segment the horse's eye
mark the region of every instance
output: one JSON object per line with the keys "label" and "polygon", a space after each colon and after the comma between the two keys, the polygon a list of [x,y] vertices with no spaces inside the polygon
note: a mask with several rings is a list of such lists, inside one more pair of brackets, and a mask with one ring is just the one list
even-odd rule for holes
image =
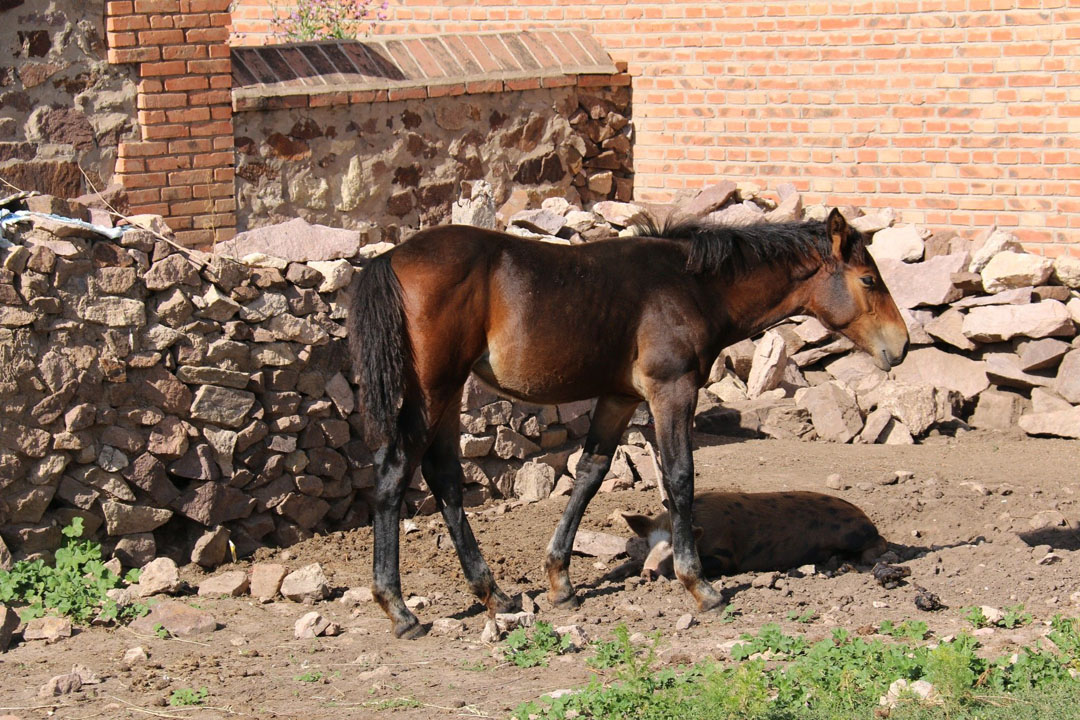
{"label": "horse's eye", "polygon": [[876,284],[876,278],[873,276],[868,275],[860,277],[861,283],[867,288],[873,288]]}

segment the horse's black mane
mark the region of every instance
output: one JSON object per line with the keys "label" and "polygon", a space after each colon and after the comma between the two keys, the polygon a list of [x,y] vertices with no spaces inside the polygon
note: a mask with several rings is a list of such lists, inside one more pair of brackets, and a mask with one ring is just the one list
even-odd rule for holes
{"label": "horse's black mane", "polygon": [[[741,225],[727,225],[712,223],[701,218],[683,218],[659,223],[649,215],[638,224],[637,233],[643,237],[653,237],[687,242],[689,246],[686,270],[694,274],[722,274],[729,277],[738,277],[763,264],[773,264],[791,267],[817,263],[832,256],[832,249],[825,222],[819,221],[773,223],[763,222]],[[849,239],[853,261],[865,261],[865,240],[859,232],[848,226]]]}

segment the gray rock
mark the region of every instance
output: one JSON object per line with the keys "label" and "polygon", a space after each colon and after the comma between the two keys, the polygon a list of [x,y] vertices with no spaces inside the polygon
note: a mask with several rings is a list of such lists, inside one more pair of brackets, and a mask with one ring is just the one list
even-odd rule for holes
{"label": "gray rock", "polygon": [[145,505],[130,505],[110,500],[102,500],[101,507],[105,518],[107,533],[111,535],[125,535],[149,532],[165,524],[173,515],[173,510],[161,509]]}
{"label": "gray rock", "polygon": [[1053,262],[1053,277],[1059,284],[1074,290],[1080,289],[1080,258],[1064,255],[1057,257]]}
{"label": "gray rock", "polygon": [[288,574],[283,580],[280,591],[283,596],[296,602],[312,603],[325,599],[329,593],[329,586],[320,564],[314,563]]}
{"label": "gray rock", "polygon": [[323,635],[331,627],[332,623],[316,611],[311,611],[297,620],[294,625],[294,637],[297,639],[311,639]]}
{"label": "gray rock", "polygon": [[1028,305],[1004,305],[972,308],[965,318],[962,328],[963,334],[970,339],[980,342],[1004,342],[1016,336],[1036,338],[1067,335],[1071,336],[1075,332],[1073,323],[1067,310],[1063,304],[1053,299]]}
{"label": "gray rock", "polygon": [[1010,250],[1022,251],[1022,246],[1016,237],[1006,231],[994,228],[990,233],[986,240],[974,250],[968,269],[969,272],[980,273],[993,257],[1003,251]]}
{"label": "gray rock", "polygon": [[525,437],[505,425],[501,425],[498,429],[494,446],[495,453],[499,458],[506,459],[514,458],[523,459],[529,455],[534,454],[540,451],[540,447]]}
{"label": "gray rock", "polygon": [[514,214],[510,219],[509,224],[527,229],[534,232],[549,235],[557,235],[564,226],[565,220],[561,214],[546,209],[533,209],[531,210],[524,210]]}
{"label": "gray rock", "polygon": [[122,536],[117,542],[113,552],[113,557],[121,562],[124,567],[138,568],[142,567],[153,560],[156,555],[156,543],[153,533],[140,533]]}
{"label": "gray rock", "polygon": [[20,620],[18,614],[4,605],[0,604],[0,653],[6,652],[11,642],[13,634],[20,624]]}
{"label": "gray rock", "polygon": [[554,469],[549,465],[536,461],[531,461],[523,465],[514,476],[514,493],[521,500],[525,502],[536,502],[547,498],[553,490],[556,474]]}
{"label": "gray rock", "polygon": [[181,366],[176,373],[177,378],[185,383],[201,385],[206,384],[217,385],[239,389],[243,389],[247,387],[250,381],[250,377],[248,373],[234,371],[215,367],[193,366]]}
{"label": "gray rock", "polygon": [[1042,413],[1031,413],[1023,415],[1019,420],[1019,425],[1028,435],[1047,435],[1068,438],[1080,438],[1080,406],[1065,410]]}
{"label": "gray rock", "polygon": [[191,607],[181,602],[169,600],[154,605],[149,614],[131,623],[132,630],[144,634],[155,635],[159,626],[173,636],[182,638],[200,635],[215,631],[218,626],[216,619],[208,612]]}
{"label": "gray rock", "polygon": [[299,217],[281,224],[262,227],[239,233],[232,239],[214,245],[215,253],[234,258],[243,258],[253,253],[260,253],[293,262],[324,261],[350,258],[356,255],[366,240],[364,234],[355,230],[343,230],[320,225],[311,225]]}
{"label": "gray rock", "polygon": [[770,390],[777,388],[783,379],[788,359],[786,345],[781,335],[775,331],[768,331],[756,345],[747,382],[747,394],[749,398],[753,399]]}
{"label": "gray rock", "polygon": [[682,210],[685,214],[691,217],[703,216],[716,211],[720,209],[733,199],[738,190],[736,184],[728,179],[719,183],[706,187],[685,205]]}
{"label": "gray rock", "polygon": [[991,383],[998,386],[1028,389],[1052,384],[1053,379],[1048,377],[1024,372],[1020,366],[1020,359],[1012,353],[985,353],[984,357],[986,364],[986,374]]}
{"label": "gray rock", "polygon": [[230,530],[221,526],[217,526],[203,533],[196,541],[190,556],[191,561],[205,568],[211,568],[216,567],[225,561],[230,539]]}
{"label": "gray rock", "polygon": [[191,418],[234,428],[242,426],[247,415],[254,405],[255,397],[252,393],[235,389],[203,384],[196,392],[190,410]]}
{"label": "gray rock", "polygon": [[137,593],[139,597],[149,597],[159,594],[172,594],[178,592],[181,586],[178,569],[174,561],[166,557],[161,557],[153,560],[142,567],[139,576],[139,582],[137,586]]}
{"label": "gray rock", "polygon": [[44,640],[48,645],[71,636],[72,632],[71,619],[51,616],[46,616],[29,620],[23,632],[24,641]]}
{"label": "gray rock", "polygon": [[485,181],[480,180],[469,183],[467,188],[463,186],[463,191],[461,195],[451,208],[452,223],[492,229],[496,229],[497,223],[494,196],[494,192],[490,184]]}
{"label": "gray rock", "polygon": [[1065,400],[1075,405],[1080,405],[1080,349],[1070,351],[1061,361],[1056,378],[1051,389]]}
{"label": "gray rock", "polygon": [[84,320],[110,327],[143,327],[146,323],[145,304],[141,301],[132,299],[109,296],[94,298],[84,296],[79,298],[75,310],[77,315]]}
{"label": "gray rock", "polygon": [[318,288],[318,292],[323,293],[335,292],[348,286],[354,275],[355,269],[346,259],[325,261],[309,261],[308,266],[322,275],[323,279]]}
{"label": "gray rock", "polygon": [[1056,367],[1064,356],[1069,352],[1071,346],[1066,342],[1050,338],[1045,338],[1037,340],[1023,341],[1018,343],[1016,348],[1019,356],[1021,370],[1028,372]]}
{"label": "gray rock", "polygon": [[981,271],[983,286],[987,293],[997,293],[1005,290],[1042,285],[1048,281],[1053,268],[1053,261],[1047,258],[1022,252],[1004,251],[993,256]]}
{"label": "gray rock", "polygon": [[575,536],[573,546],[573,552],[595,557],[613,557],[627,553],[628,539],[617,535],[580,529]]}
{"label": "gray rock", "polygon": [[606,222],[616,227],[628,227],[643,219],[645,211],[641,206],[631,203],[612,201],[602,201],[594,204],[592,210]]}
{"label": "gray rock", "polygon": [[922,259],[925,248],[924,240],[925,234],[912,223],[880,230],[873,235],[873,239],[868,249],[875,261],[879,262],[884,258],[911,263]]}
{"label": "gray rock", "polygon": [[242,570],[235,570],[221,573],[206,579],[199,583],[197,595],[202,596],[220,596],[237,597],[245,593],[249,587],[249,582],[246,572]]}
{"label": "gray rock", "polygon": [[865,421],[864,426],[858,438],[859,442],[867,444],[874,444],[879,442],[890,422],[893,420],[891,412],[887,409],[879,407],[871,412],[867,417]]}
{"label": "gray rock", "polygon": [[83,686],[83,680],[79,673],[74,672],[52,677],[46,684],[39,689],[38,696],[44,698],[49,698],[69,694],[80,691]]}
{"label": "gray rock", "polygon": [[968,351],[976,349],[976,344],[966,337],[962,331],[965,314],[953,308],[949,308],[942,314],[924,325],[926,333],[960,350]]}
{"label": "gray rock", "polygon": [[1025,405],[1023,397],[1015,393],[992,389],[988,389],[980,393],[977,406],[969,421],[970,426],[981,429],[989,429],[1006,431],[1016,427]]}
{"label": "gray rock", "polygon": [[920,263],[905,263],[901,261],[884,258],[877,263],[883,279],[898,307],[908,309],[920,306],[934,306],[947,304],[961,298],[964,293],[953,285],[952,274],[962,270],[968,259],[966,254],[951,254],[935,257]]}
{"label": "gray rock", "polygon": [[252,566],[250,584],[250,592],[252,596],[263,600],[276,598],[279,593],[282,583],[287,574],[287,570],[284,565],[273,563],[257,563]]}
{"label": "gray rock", "polygon": [[142,280],[147,289],[154,292],[166,290],[180,284],[196,287],[201,283],[196,265],[192,262],[182,253],[175,253],[155,262],[143,276]]}
{"label": "gray rock", "polygon": [[893,377],[903,383],[932,385],[960,392],[966,399],[970,399],[989,386],[985,363],[956,354],[946,352],[934,347],[912,349],[901,364],[893,369]]}
{"label": "gray rock", "polygon": [[822,439],[834,442],[847,443],[857,436],[863,428],[863,419],[853,394],[833,382],[799,390],[796,394],[796,404],[810,413],[814,428]]}

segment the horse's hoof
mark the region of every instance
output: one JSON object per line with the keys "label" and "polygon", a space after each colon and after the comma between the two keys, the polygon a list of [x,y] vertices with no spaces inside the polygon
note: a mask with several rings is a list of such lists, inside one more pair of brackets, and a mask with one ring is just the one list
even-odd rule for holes
{"label": "horse's hoof", "polygon": [[410,622],[394,623],[393,631],[396,638],[410,640],[420,638],[427,634],[428,630],[427,626],[420,623],[417,618],[413,617]]}
{"label": "horse's hoof", "polygon": [[722,610],[726,605],[722,594],[716,591],[709,586],[710,592],[699,592],[698,597],[698,603],[699,611],[703,612],[707,612],[715,610]]}
{"label": "horse's hoof", "polygon": [[566,610],[572,610],[578,608],[581,604],[581,599],[574,593],[572,592],[565,595],[561,595],[549,598],[552,604],[556,608]]}
{"label": "horse's hoof", "polygon": [[489,611],[491,615],[502,613],[513,613],[521,610],[521,603],[519,597],[512,598],[501,593],[498,595],[493,595],[489,603]]}

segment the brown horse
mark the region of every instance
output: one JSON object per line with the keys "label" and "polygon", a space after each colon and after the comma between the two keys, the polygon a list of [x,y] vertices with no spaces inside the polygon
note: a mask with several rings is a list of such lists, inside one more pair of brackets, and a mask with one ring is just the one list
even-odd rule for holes
{"label": "brown horse", "polygon": [[703,579],[692,530],[693,469],[691,434],[697,395],[721,349],[794,314],[809,314],[848,337],[884,370],[902,361],[908,340],[906,327],[860,236],[835,209],[825,222],[750,225],[741,227],[709,226],[693,221],[659,230],[649,227],[647,237],[625,238],[565,247],[471,227],[445,226],[425,230],[373,261],[361,276],[353,299],[348,329],[364,407],[367,441],[377,444],[374,523],[373,595],[392,620],[395,636],[418,637],[425,629],[402,601],[399,567],[399,515],[403,494],[418,463],[448,527],[470,588],[493,613],[512,609],[512,600],[497,587],[463,513],[459,440],[461,391],[470,372],[506,396],[544,405],[598,397],[570,501],[547,548],[544,563],[553,604],[576,603],[568,571],[573,540],[586,507],[604,478],[622,433],[639,402],[647,400],[654,417],[666,492],[671,504],[675,573],[703,610],[721,605],[722,595]]}

